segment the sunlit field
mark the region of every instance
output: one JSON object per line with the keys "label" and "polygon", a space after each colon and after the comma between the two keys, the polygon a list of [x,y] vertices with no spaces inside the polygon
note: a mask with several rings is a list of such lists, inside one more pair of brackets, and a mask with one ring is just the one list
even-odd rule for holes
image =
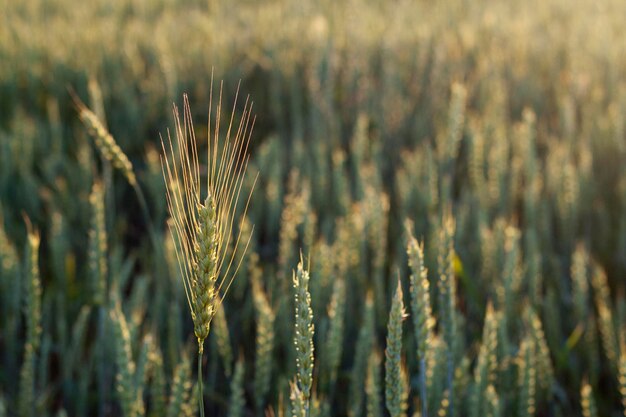
{"label": "sunlit field", "polygon": [[158,417],[199,416],[262,417],[507,417],[626,416],[626,4],[623,0],[435,1],[157,0],[0,0],[0,416]]}

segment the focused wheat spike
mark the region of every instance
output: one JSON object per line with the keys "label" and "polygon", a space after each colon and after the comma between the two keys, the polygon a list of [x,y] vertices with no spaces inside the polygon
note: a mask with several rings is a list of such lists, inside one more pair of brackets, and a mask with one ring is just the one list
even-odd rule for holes
{"label": "focused wheat spike", "polygon": [[[251,115],[252,105],[247,98],[239,122],[235,123],[238,89],[225,137],[220,137],[222,90],[221,84],[215,112],[215,125],[212,132],[210,114],[213,109],[213,86],[210,92],[206,171],[206,178],[200,178],[205,169],[201,167],[199,151],[192,120],[188,97],[184,96],[182,122],[176,105],[173,110],[175,122],[175,140],[168,134],[167,140],[162,140],[163,157],[162,164],[169,213],[171,217],[170,230],[175,244],[176,254],[186,296],[194,324],[194,332],[198,342],[198,366],[200,411],[203,416],[201,373],[201,363],[204,341],[208,335],[211,322],[240,265],[245,251],[236,250],[242,242],[240,233],[235,236],[233,228],[249,160],[248,148],[255,119]],[[251,193],[246,201],[242,220],[246,214]],[[244,245],[248,247],[249,239]]]}

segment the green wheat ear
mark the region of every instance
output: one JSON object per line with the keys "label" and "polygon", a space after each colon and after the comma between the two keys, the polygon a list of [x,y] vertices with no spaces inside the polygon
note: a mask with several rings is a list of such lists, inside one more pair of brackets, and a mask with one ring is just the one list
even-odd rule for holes
{"label": "green wheat ear", "polygon": [[94,140],[95,144],[102,156],[124,175],[130,185],[135,186],[137,181],[131,161],[123,151],[97,115],[92,111],[72,92],[71,93],[80,118],[82,122]]}
{"label": "green wheat ear", "polygon": [[402,322],[406,316],[404,308],[402,287],[399,279],[394,293],[387,329],[387,344],[385,352],[385,394],[386,406],[389,412],[392,417],[405,417],[408,406],[407,402],[408,394],[408,382],[406,376],[406,372],[402,364]]}
{"label": "green wheat ear", "polygon": [[[201,364],[204,341],[208,336],[211,322],[240,265],[249,241],[241,242],[241,235],[233,232],[236,214],[249,160],[248,148],[255,119],[251,116],[252,104],[246,99],[239,123],[235,125],[235,112],[233,108],[225,137],[220,136],[222,85],[220,85],[219,98],[215,107],[216,117],[213,132],[210,119],[208,129],[209,133],[206,168],[206,177],[202,178],[199,151],[194,129],[188,97],[184,96],[182,122],[177,106],[173,108],[175,123],[175,140],[168,134],[167,139],[162,139],[162,168],[166,186],[166,196],[171,219],[169,223],[188,304],[194,324],[194,332],[198,342],[198,368],[200,411],[204,416],[201,377]],[[213,90],[211,86],[209,112],[213,111]],[[246,202],[242,219],[246,216],[250,195]],[[245,250],[236,250],[243,243]],[[228,247],[233,245],[233,250],[229,252]]]}
{"label": "green wheat ear", "polygon": [[584,417],[597,417],[598,413],[597,408],[593,394],[592,388],[587,381],[583,381],[581,388],[581,400],[582,412]]}
{"label": "green wheat ear", "polygon": [[422,417],[427,417],[427,389],[426,384],[427,350],[428,346],[432,341],[432,329],[434,322],[431,309],[429,283],[427,275],[427,270],[424,265],[424,258],[423,243],[418,243],[416,239],[412,236],[412,231],[413,225],[407,219],[405,226],[408,236],[407,252],[409,265],[411,270],[410,282],[411,302],[411,307],[413,314],[413,321],[414,329],[417,340],[417,356],[420,363],[420,397]]}
{"label": "green wheat ear", "polygon": [[40,237],[38,233],[33,231],[30,222],[26,218],[28,232],[26,248],[24,254],[25,292],[24,309],[26,325],[26,339],[24,349],[24,357],[20,374],[18,408],[18,416],[23,417],[33,415],[35,399],[35,390],[36,358],[41,342],[42,326],[41,328],[42,314],[41,300],[42,294],[41,281],[39,271],[39,253]]}
{"label": "green wheat ear", "polygon": [[309,406],[309,402],[311,395],[314,361],[314,349],[313,338],[314,334],[313,313],[311,306],[311,297],[308,289],[310,277],[309,272],[305,269],[301,260],[297,267],[297,271],[293,272],[293,284],[295,292],[295,332],[294,341],[296,349],[297,375],[297,387],[302,396],[304,407],[308,414]]}

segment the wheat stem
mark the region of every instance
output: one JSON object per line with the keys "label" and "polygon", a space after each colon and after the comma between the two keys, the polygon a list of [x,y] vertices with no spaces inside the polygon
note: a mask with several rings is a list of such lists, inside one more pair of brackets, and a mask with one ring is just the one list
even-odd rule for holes
{"label": "wheat stem", "polygon": [[204,412],[205,412],[204,408],[203,393],[202,370],[203,344],[203,343],[199,342],[198,357],[198,369],[197,373],[198,377],[198,399],[200,414],[201,417],[204,417]]}

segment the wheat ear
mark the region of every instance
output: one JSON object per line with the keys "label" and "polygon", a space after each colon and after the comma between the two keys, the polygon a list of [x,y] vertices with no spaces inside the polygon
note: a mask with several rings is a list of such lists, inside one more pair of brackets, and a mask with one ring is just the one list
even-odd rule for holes
{"label": "wheat ear", "polygon": [[386,406],[389,412],[392,417],[405,417],[408,406],[407,402],[408,394],[408,383],[402,363],[402,322],[406,316],[403,301],[403,294],[400,280],[398,280],[397,287],[394,294],[387,328],[387,344],[385,352],[385,394]]}
{"label": "wheat ear", "polygon": [[408,261],[411,271],[410,282],[411,302],[411,306],[413,314],[413,321],[417,342],[417,354],[420,364],[420,376],[419,380],[420,390],[420,398],[422,413],[422,417],[428,417],[426,379],[426,373],[427,347],[432,338],[432,328],[434,320],[432,316],[430,301],[429,283],[427,275],[427,270],[424,265],[424,260],[423,243],[419,244],[415,238],[411,234],[412,225],[408,220],[405,224],[408,236],[408,242],[407,249]]}
{"label": "wheat ear", "polygon": [[[216,107],[215,126],[212,132],[210,116],[208,124],[208,142],[206,177],[202,179],[198,147],[194,130],[188,98],[184,96],[182,122],[177,106],[173,108],[175,123],[175,140],[168,134],[167,139],[162,139],[162,168],[166,185],[168,209],[171,217],[170,228],[175,245],[175,250],[187,300],[194,324],[194,332],[198,342],[198,370],[200,413],[204,415],[201,367],[204,341],[208,335],[211,322],[241,263],[241,258],[245,252],[236,250],[242,242],[240,236],[233,233],[236,211],[243,186],[249,158],[248,151],[254,120],[251,115],[252,105],[247,98],[239,124],[235,124],[236,97],[225,137],[220,138],[221,105],[223,84],[221,83]],[[209,109],[209,117],[213,106],[213,87],[211,87]],[[229,256],[228,248],[232,241],[234,247]],[[249,195],[245,205],[243,219],[250,199]],[[243,243],[247,249],[249,241]]]}
{"label": "wheat ear", "polygon": [[297,271],[293,272],[293,284],[295,292],[295,332],[294,341],[296,349],[297,374],[296,381],[296,391],[301,393],[304,410],[306,416],[310,416],[310,408],[309,406],[311,395],[314,361],[314,349],[313,338],[314,334],[313,313],[311,306],[311,297],[308,289],[310,277],[309,273],[304,267],[302,258],[297,267]]}

